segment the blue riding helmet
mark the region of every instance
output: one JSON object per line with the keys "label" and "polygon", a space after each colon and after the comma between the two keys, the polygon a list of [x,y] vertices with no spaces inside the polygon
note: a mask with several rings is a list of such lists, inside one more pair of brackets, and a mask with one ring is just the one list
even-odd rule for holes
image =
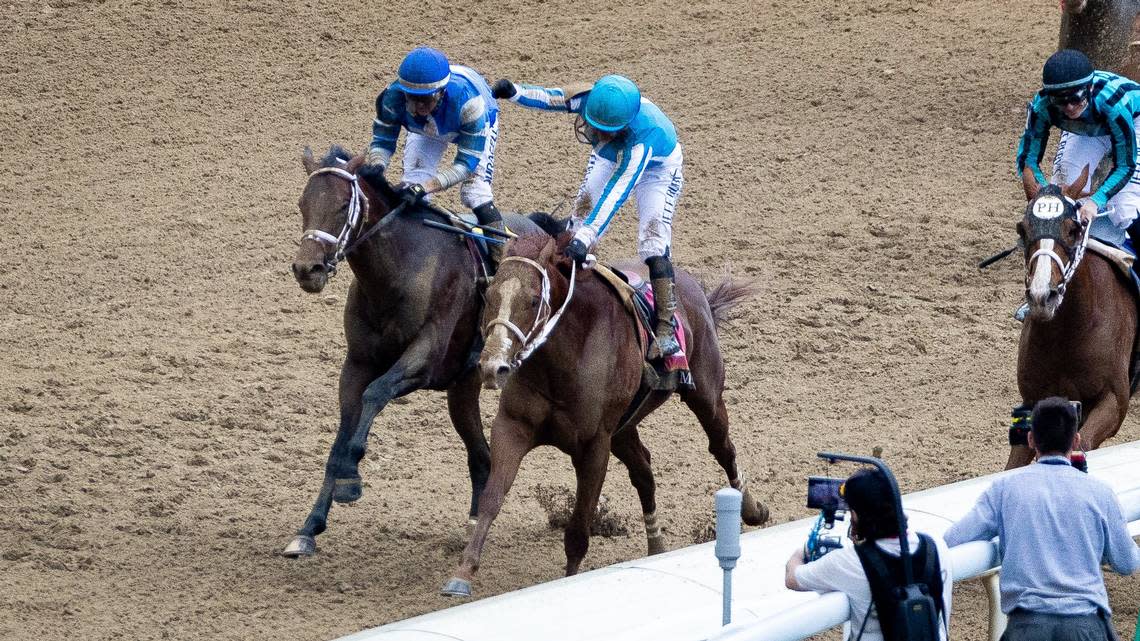
{"label": "blue riding helmet", "polygon": [[1071,49],[1061,49],[1050,56],[1043,67],[1042,76],[1043,92],[1047,94],[1065,93],[1075,91],[1088,86],[1093,80],[1094,67],[1088,57],[1082,52]]}
{"label": "blue riding helmet", "polygon": [[636,117],[640,110],[641,94],[636,85],[629,79],[619,75],[605,75],[594,84],[588,96],[583,114],[585,121],[596,129],[609,132],[617,131],[625,127]]}
{"label": "blue riding helmet", "polygon": [[397,84],[401,90],[408,94],[419,95],[426,95],[434,93],[445,87],[450,79],[450,68],[448,59],[441,51],[428,47],[418,47],[407,54],[399,67],[398,72]]}

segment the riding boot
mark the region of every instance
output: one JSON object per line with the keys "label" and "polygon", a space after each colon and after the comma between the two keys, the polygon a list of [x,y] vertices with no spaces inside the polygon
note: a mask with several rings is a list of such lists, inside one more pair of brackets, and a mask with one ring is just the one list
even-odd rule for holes
{"label": "riding boot", "polygon": [[1127,231],[1127,235],[1131,242],[1132,250],[1135,252],[1140,252],[1140,215],[1128,226]]}
{"label": "riding boot", "polygon": [[[472,210],[481,226],[499,231],[506,231],[501,214],[492,201],[476,207]],[[489,267],[490,275],[494,275],[505,251],[505,243],[496,241],[505,241],[506,239],[496,235],[487,234],[488,255],[490,263]]]}
{"label": "riding boot", "polygon": [[668,256],[654,256],[645,260],[649,268],[651,284],[655,301],[656,320],[655,327],[655,340],[649,351],[649,358],[665,358],[681,351],[681,347],[674,335],[674,315],[677,305],[673,267]]}

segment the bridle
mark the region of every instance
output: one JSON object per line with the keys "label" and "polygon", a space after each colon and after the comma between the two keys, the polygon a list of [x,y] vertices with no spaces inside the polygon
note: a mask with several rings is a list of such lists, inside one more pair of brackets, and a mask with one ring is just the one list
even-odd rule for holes
{"label": "bridle", "polygon": [[501,272],[503,264],[514,261],[531,266],[540,273],[542,280],[539,305],[535,320],[530,330],[525,333],[515,324],[508,319],[493,319],[485,326],[483,334],[485,342],[495,326],[501,325],[514,335],[520,342],[522,347],[511,362],[512,369],[516,368],[547,340],[570,302],[574,292],[576,277],[576,264],[572,263],[567,295],[560,308],[552,313],[552,305],[550,299],[551,282],[547,269],[536,261],[523,256],[509,256],[502,259],[498,268]]}
{"label": "bridle", "polygon": [[337,265],[363,238],[349,246],[349,241],[353,235],[358,233],[361,222],[367,218],[369,203],[364,195],[357,175],[337,167],[325,167],[313,171],[309,176],[309,180],[318,175],[330,174],[348,181],[351,186],[351,193],[348,205],[348,212],[345,224],[336,236],[319,229],[308,229],[303,232],[301,241],[311,239],[333,250],[325,254],[323,261],[329,277],[335,275]]}
{"label": "bridle", "polygon": [[[1056,305],[1060,306],[1068,286],[1084,256],[1086,251],[1092,225],[1083,221],[1078,211],[1074,216],[1083,231],[1078,242],[1074,246],[1067,248],[1068,264],[1064,263],[1058,254],[1051,248],[1040,248],[1031,255],[1028,261],[1027,273],[1032,274],[1034,270],[1036,262],[1039,258],[1047,258],[1055,264],[1062,273],[1062,280],[1052,288],[1058,298]],[[1043,240],[1053,240],[1055,244],[1060,244],[1060,237],[1042,236],[1032,240],[1031,242],[1037,242]],[[1071,200],[1065,198],[1069,205],[1073,204]]]}

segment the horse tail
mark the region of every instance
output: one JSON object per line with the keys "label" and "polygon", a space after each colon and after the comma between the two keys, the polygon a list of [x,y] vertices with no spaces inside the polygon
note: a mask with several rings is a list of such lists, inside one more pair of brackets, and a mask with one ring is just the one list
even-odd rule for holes
{"label": "horse tail", "polygon": [[731,311],[742,302],[757,295],[760,289],[754,282],[725,278],[710,292],[706,293],[715,326],[718,330],[723,329],[728,320],[732,317]]}

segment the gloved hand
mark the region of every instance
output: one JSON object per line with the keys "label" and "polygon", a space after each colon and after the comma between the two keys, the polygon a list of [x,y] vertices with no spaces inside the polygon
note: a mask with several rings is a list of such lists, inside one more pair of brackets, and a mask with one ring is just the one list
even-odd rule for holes
{"label": "gloved hand", "polygon": [[402,201],[410,207],[415,205],[421,201],[426,195],[426,191],[422,184],[418,183],[401,183],[397,190],[397,192]]}
{"label": "gloved hand", "polygon": [[1081,218],[1085,223],[1089,223],[1093,221],[1097,215],[1098,211],[1098,208],[1095,202],[1090,199],[1082,200],[1080,204],[1079,214]]}
{"label": "gloved hand", "polygon": [[516,95],[517,90],[513,82],[504,78],[498,80],[492,85],[491,90],[492,96],[497,99],[509,99]]}
{"label": "gloved hand", "polygon": [[587,259],[588,249],[584,242],[576,238],[574,238],[564,250],[565,255],[572,259],[577,264],[580,266]]}
{"label": "gloved hand", "polygon": [[383,180],[385,167],[381,164],[363,164],[357,171],[357,175],[371,185],[375,186]]}

